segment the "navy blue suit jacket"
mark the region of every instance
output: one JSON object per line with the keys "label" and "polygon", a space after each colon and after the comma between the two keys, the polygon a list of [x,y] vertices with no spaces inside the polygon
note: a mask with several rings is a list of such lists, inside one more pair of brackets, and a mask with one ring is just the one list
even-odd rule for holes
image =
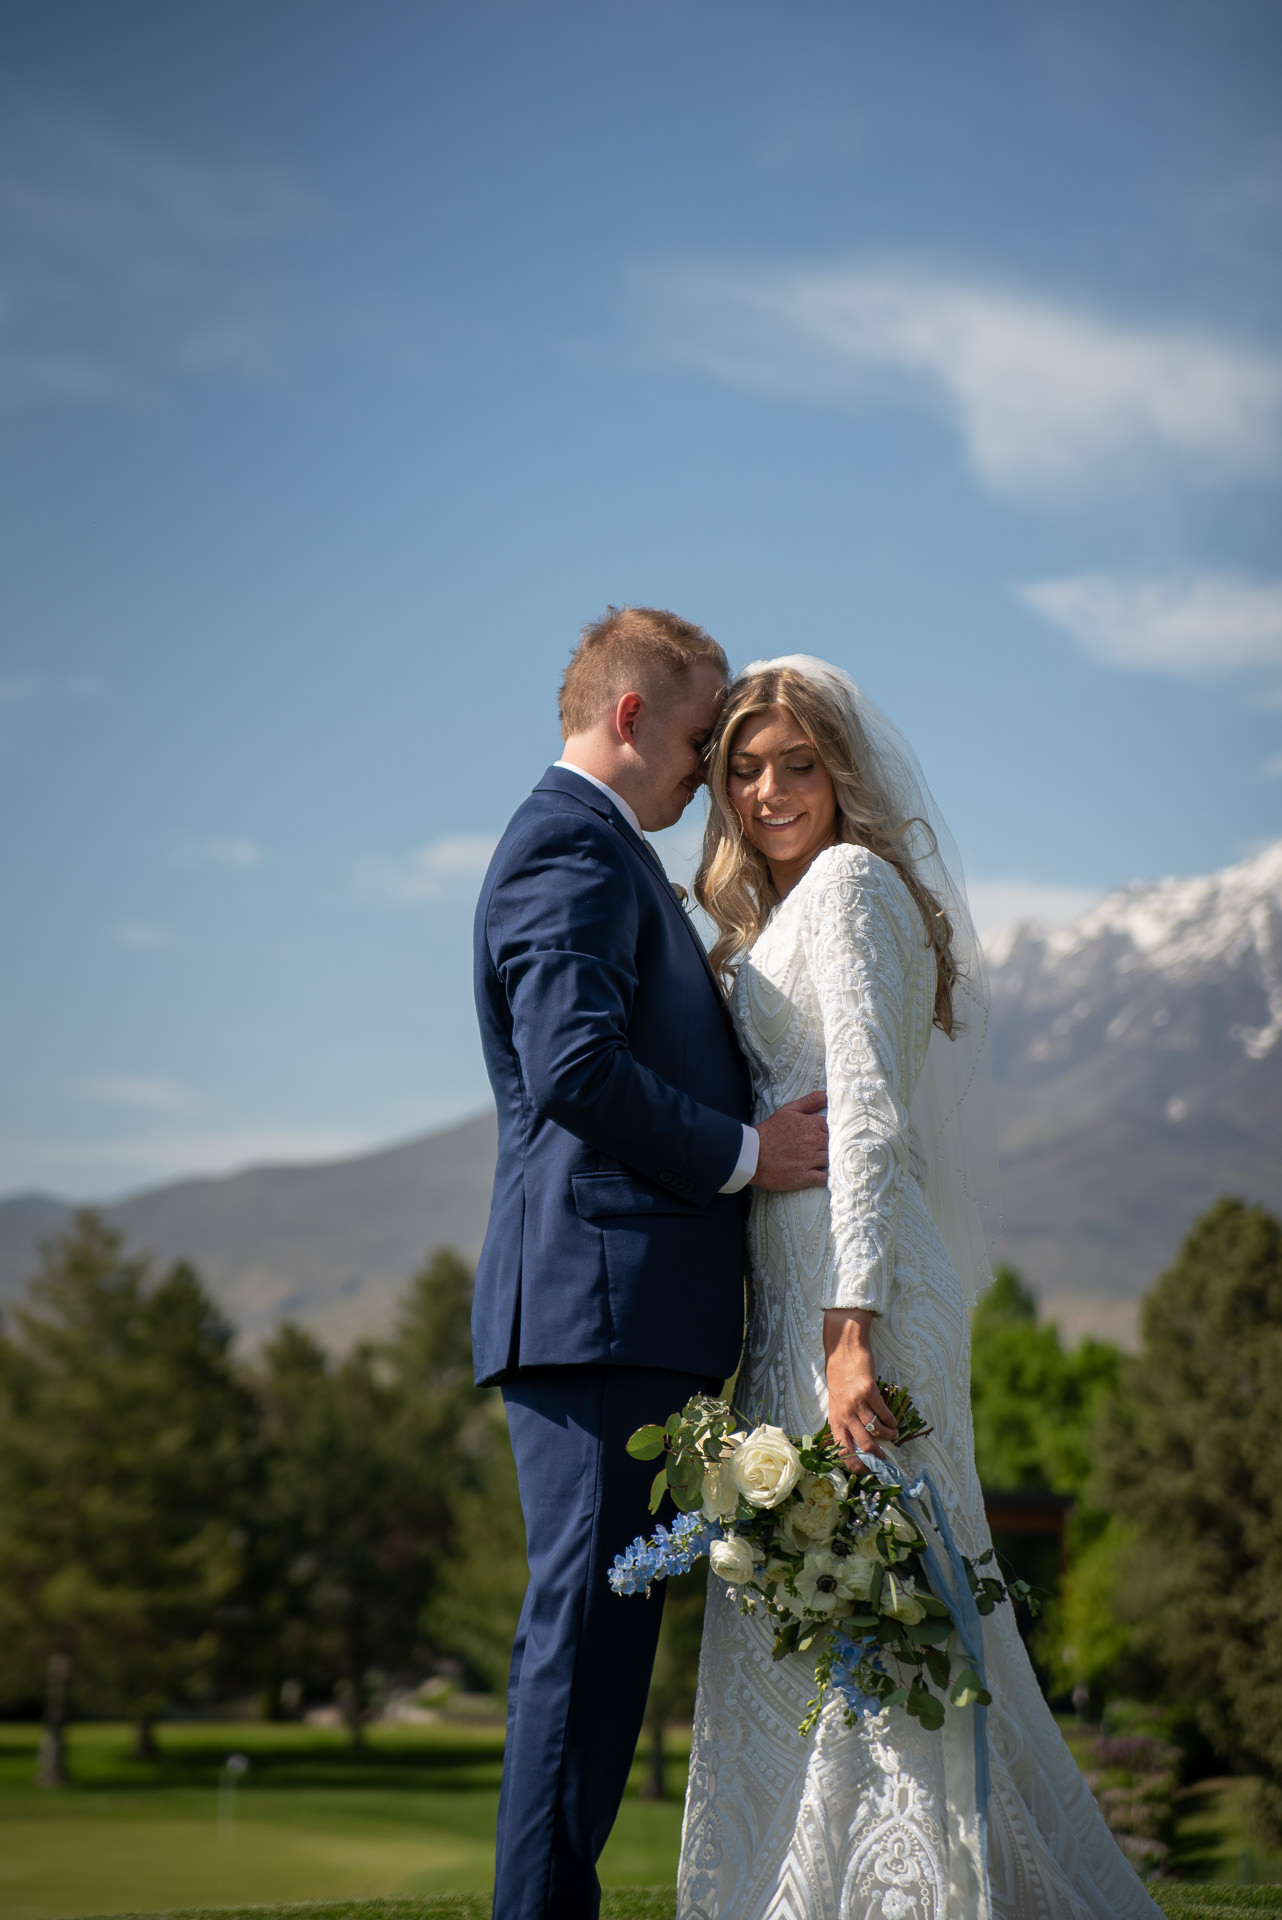
{"label": "navy blue suit jacket", "polygon": [[512,818],[487,871],[475,918],[475,992],[484,1054],[498,1109],[499,1145],[492,1211],[476,1278],[473,1336],[477,1383],[490,1385],[523,1367],[574,1364],[662,1367],[723,1378],[735,1370],[742,1340],[744,1195],[719,1195],[737,1162],[751,1105],[748,1073],[701,943],[655,858],[606,796],[573,772],[552,767]]}

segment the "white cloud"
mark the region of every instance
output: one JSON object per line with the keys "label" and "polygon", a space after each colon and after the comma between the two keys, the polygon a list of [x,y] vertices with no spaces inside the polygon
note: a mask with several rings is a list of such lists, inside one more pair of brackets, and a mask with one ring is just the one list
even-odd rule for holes
{"label": "white cloud", "polygon": [[1232,573],[1209,573],[1151,578],[1095,573],[1025,584],[1017,591],[1031,607],[1080,643],[1094,657],[1108,666],[1183,675],[1237,669],[1282,666],[1282,581],[1263,581]]}
{"label": "white cloud", "polygon": [[139,1109],[172,1112],[189,1110],[194,1103],[179,1087],[164,1078],[104,1075],[86,1077],[77,1083],[76,1089],[83,1097],[103,1103]]}
{"label": "white cloud", "polygon": [[180,842],[172,856],[173,864],[181,866],[209,866],[226,869],[243,869],[261,865],[266,856],[259,844],[245,837],[214,837],[206,839]]}
{"label": "white cloud", "polygon": [[369,864],[363,876],[366,889],[400,904],[410,905],[464,895],[471,892],[486,870],[497,843],[497,836],[479,834],[445,837],[395,861]]}
{"label": "white cloud", "polygon": [[1204,480],[1249,478],[1272,471],[1282,462],[1282,357],[1195,330],[1124,323],[1050,300],[894,263],[827,271],[744,274],[693,272],[648,283],[667,348],[729,382],[826,399],[855,400],[877,391],[926,398],[953,417],[980,479],[997,491],[1018,494],[1075,490],[1157,468]]}
{"label": "white cloud", "polygon": [[117,944],[136,949],[153,949],[167,945],[169,936],[165,930],[151,923],[139,921],[126,921],[111,928],[110,938]]}
{"label": "white cloud", "polygon": [[1072,920],[1095,904],[1102,897],[1100,890],[1066,885],[1005,878],[969,882],[968,894],[973,920],[982,941],[990,945],[998,933],[1018,923],[1032,920],[1045,924],[1058,925]]}
{"label": "white cloud", "polygon": [[172,376],[262,379],[278,371],[280,318],[274,281],[280,249],[294,236],[316,231],[324,221],[317,200],[276,169],[205,163],[146,143],[84,114],[9,100],[0,130],[0,241],[6,261],[7,298],[0,307],[0,403],[99,401],[135,395]]}

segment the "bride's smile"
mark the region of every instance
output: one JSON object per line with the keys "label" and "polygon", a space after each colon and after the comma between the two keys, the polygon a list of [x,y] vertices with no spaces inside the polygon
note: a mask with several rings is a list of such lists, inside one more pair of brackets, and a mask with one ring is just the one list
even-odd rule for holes
{"label": "bride's smile", "polygon": [[777,891],[783,897],[802,876],[818,853],[836,840],[837,801],[832,779],[809,741],[800,734],[795,719],[778,706],[747,718],[735,739],[729,762],[728,795],[750,843],[766,856]]}

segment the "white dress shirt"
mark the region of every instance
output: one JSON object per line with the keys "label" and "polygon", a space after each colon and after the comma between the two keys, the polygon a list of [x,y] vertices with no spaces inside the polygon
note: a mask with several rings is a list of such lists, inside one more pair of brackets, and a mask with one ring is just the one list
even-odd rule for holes
{"label": "white dress shirt", "polygon": [[[755,1174],[759,1159],[759,1137],[755,1128],[744,1123],[741,1148],[734,1170],[719,1192],[726,1195],[736,1193],[749,1183]],[[619,811],[629,825],[658,861],[658,855],[646,840],[636,813],[626,800],[597,777],[571,762],[560,759],[553,764],[560,769],[573,772],[603,793]]]}

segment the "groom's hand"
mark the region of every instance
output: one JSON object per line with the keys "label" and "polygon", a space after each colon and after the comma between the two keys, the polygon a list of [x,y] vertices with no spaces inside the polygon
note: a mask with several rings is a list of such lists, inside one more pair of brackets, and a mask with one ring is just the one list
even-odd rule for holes
{"label": "groom's hand", "polygon": [[785,1105],[758,1124],[759,1154],[756,1172],[749,1184],[775,1191],[791,1191],[824,1186],[827,1181],[828,1151],[828,1128],[825,1116],[826,1094],[817,1091]]}

